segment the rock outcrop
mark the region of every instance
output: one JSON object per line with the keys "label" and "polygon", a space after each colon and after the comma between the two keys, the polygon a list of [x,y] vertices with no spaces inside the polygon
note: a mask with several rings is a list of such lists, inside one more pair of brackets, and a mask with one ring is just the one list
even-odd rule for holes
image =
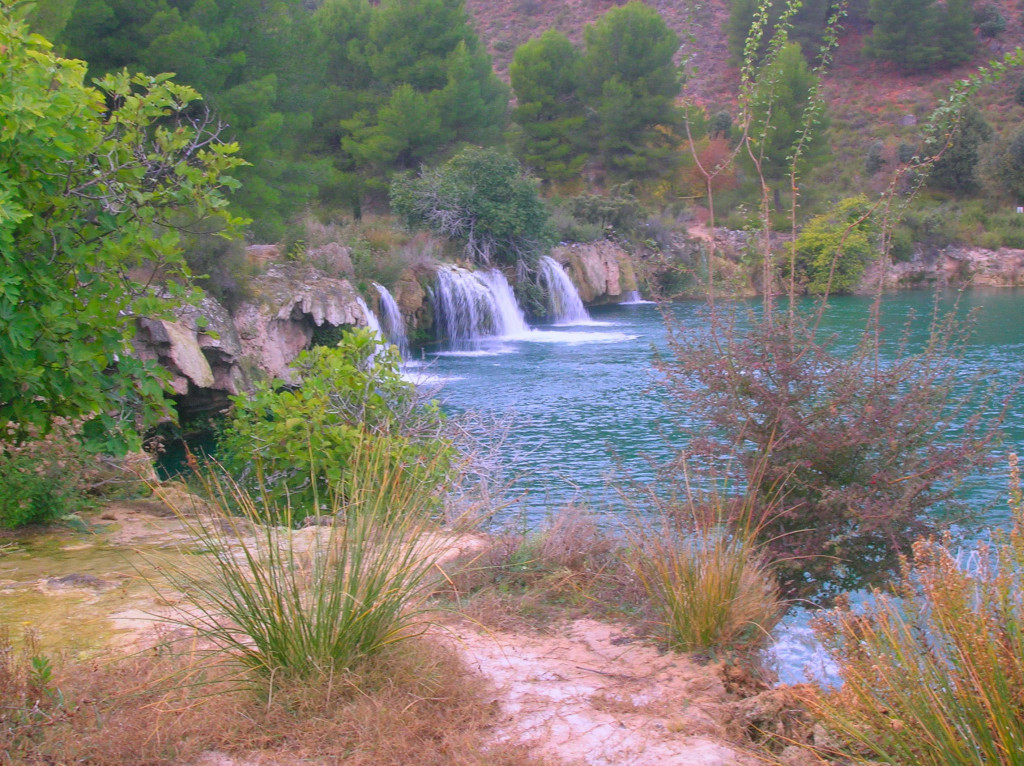
{"label": "rock outcrop", "polygon": [[918,248],[910,261],[888,264],[882,274],[882,265],[877,263],[869,267],[861,284],[861,292],[871,292],[878,288],[880,279],[885,289],[898,289],[920,287],[970,286],[983,287],[1024,287],[1024,250],[1007,248],[996,250],[950,246],[939,250]]}
{"label": "rock outcrop", "polygon": [[138,357],[144,360],[156,360],[171,373],[171,389],[178,398],[184,412],[218,409],[226,405],[228,396],[245,390],[250,383],[240,362],[242,346],[231,317],[225,308],[212,298],[205,297],[198,307],[188,306],[178,312],[175,320],[140,319],[134,343]]}
{"label": "rock outcrop", "polygon": [[554,249],[550,255],[553,259],[569,267],[570,276],[585,304],[616,303],[626,299],[630,293],[639,289],[631,258],[619,245],[608,241],[598,241],[593,243],[564,245]]}
{"label": "rock outcrop", "polygon": [[242,354],[266,377],[292,380],[289,365],[301,351],[311,343],[316,327],[367,326],[367,314],[357,292],[347,280],[328,277],[312,267],[295,264],[278,264],[270,267],[265,274],[254,280],[254,289],[259,297],[258,302],[241,305],[234,315],[234,323],[241,342]]}
{"label": "rock outcrop", "polygon": [[142,360],[156,360],[171,373],[171,386],[178,400],[179,411],[185,414],[223,409],[228,403],[228,396],[247,390],[255,378],[291,379],[290,363],[311,341],[317,328],[367,325],[367,314],[357,292],[347,280],[328,277],[314,268],[296,264],[270,265],[264,274],[252,280],[256,301],[241,304],[232,316],[220,303],[207,296],[198,307],[184,307],[174,319],[140,319],[135,340],[136,352]]}

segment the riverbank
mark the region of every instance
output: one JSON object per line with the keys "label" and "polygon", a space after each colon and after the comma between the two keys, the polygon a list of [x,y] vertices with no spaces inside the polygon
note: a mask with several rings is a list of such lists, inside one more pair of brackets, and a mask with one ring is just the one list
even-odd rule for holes
{"label": "riverbank", "polygon": [[[462,755],[435,756],[420,763],[595,764],[755,764],[782,752],[778,739],[767,749],[753,741],[750,732],[764,730],[796,739],[811,737],[811,727],[794,714],[795,695],[788,689],[772,690],[749,670],[701,656],[668,653],[638,635],[635,624],[582,617],[570,608],[563,620],[550,610],[542,623],[512,622],[500,630],[461,616],[449,601],[440,601],[424,636],[412,643],[414,655],[443,656],[449,685],[462,686],[460,705],[478,711],[459,736],[476,743]],[[37,636],[35,655],[53,668],[44,688],[65,700],[38,737],[71,736],[94,742],[93,763],[118,762],[102,754],[102,732],[95,731],[84,712],[97,702],[80,696],[105,678],[112,684],[107,703],[115,708],[123,695],[147,698],[146,725],[167,739],[146,762],[232,765],[337,763],[333,745],[318,753],[314,737],[303,743],[279,734],[262,742],[232,717],[248,704],[236,688],[219,703],[199,686],[194,698],[187,693],[197,673],[197,646],[182,630],[159,621],[180,605],[180,598],[162,577],[162,564],[202,554],[174,514],[154,499],[111,502],[70,527],[7,536],[0,550],[0,615],[17,638],[26,629]],[[111,709],[101,728],[125,730],[138,726],[138,709]],[[425,716],[440,731],[416,733],[437,742],[452,738],[458,718]],[[183,713],[222,719],[206,739],[183,722]],[[398,713],[376,692],[375,724],[364,719],[359,725],[385,727]],[[353,763],[400,763],[383,754],[395,744],[379,741]],[[453,556],[488,546],[487,538],[452,536]],[[111,681],[110,675],[133,678],[129,691]],[[794,749],[780,763],[802,763]],[[226,672],[214,662],[205,677]],[[295,721],[296,730],[308,732],[309,722]],[[10,653],[2,670],[11,673]],[[111,747],[126,746],[113,736]],[[407,736],[399,725],[393,736]]]}

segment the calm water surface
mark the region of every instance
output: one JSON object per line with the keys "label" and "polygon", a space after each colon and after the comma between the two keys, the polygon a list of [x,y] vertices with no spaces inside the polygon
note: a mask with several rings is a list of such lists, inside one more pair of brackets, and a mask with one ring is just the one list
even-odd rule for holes
{"label": "calm water surface", "polygon": [[[666,395],[651,364],[655,350],[665,350],[665,331],[661,313],[653,304],[621,305],[593,312],[593,325],[540,327],[520,338],[485,341],[473,352],[423,354],[430,375],[443,384],[439,394],[449,412],[471,410],[510,415],[514,420],[507,470],[516,476],[528,517],[536,520],[569,501],[585,501],[598,512],[616,514],[623,505],[608,481],[624,474],[643,481],[653,479],[652,461],[664,461],[685,444],[691,432],[702,425],[685,420],[668,408]],[[976,313],[976,327],[966,352],[967,370],[985,370],[996,385],[1009,392],[1024,373],[1024,291],[975,291],[959,295],[941,296],[941,309]],[[888,297],[883,305],[883,325],[895,338],[908,329],[912,348],[925,344],[935,299],[931,293],[911,292]],[[855,346],[870,310],[871,299],[858,297],[834,298],[822,323],[823,331],[836,337],[838,350]],[[1024,452],[1024,394],[1015,395],[1006,421],[1004,448]],[[1005,497],[1005,473],[996,472],[969,487],[969,496],[979,508]],[[672,316],[683,326],[701,326],[704,303],[675,303]],[[999,523],[1007,512],[996,504],[978,522]],[[948,425],[947,437],[956,438],[956,424]]]}
{"label": "calm water surface", "polygon": [[[670,410],[651,363],[655,352],[666,347],[662,313],[652,304],[618,306],[592,312],[594,323],[586,326],[540,327],[520,338],[486,341],[474,353],[424,353],[424,371],[442,385],[439,394],[449,412],[471,410],[510,415],[514,423],[507,453],[507,468],[522,496],[521,507],[529,524],[538,524],[548,513],[569,502],[583,502],[610,520],[625,514],[624,503],[610,482],[614,477],[653,481],[653,465],[672,456],[702,424],[688,422]],[[958,295],[942,295],[937,303],[942,310],[976,314],[975,330],[966,351],[967,371],[983,371],[999,391],[1012,391],[1024,373],[1024,291],[977,290]],[[833,675],[807,623],[807,614],[795,613],[784,622],[772,651],[783,682],[803,681],[805,669],[827,678]],[[913,349],[926,343],[936,296],[923,292],[909,292],[887,297],[882,308],[883,325],[894,338],[905,332]],[[984,535],[987,527],[1007,523],[1006,470],[1000,467],[966,486],[963,495],[977,511],[968,535]],[[821,326],[836,338],[837,349],[853,349],[868,318],[872,300],[859,297],[834,298]],[[1024,393],[1018,391],[1009,404],[1002,450],[1024,453]],[[677,303],[671,313],[681,325],[701,327],[704,303]],[[955,422],[945,427],[948,438],[957,438]]]}

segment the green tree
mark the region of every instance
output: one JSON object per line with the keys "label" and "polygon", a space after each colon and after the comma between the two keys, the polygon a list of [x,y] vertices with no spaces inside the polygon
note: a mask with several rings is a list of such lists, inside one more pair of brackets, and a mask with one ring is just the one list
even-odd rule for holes
{"label": "green tree", "polygon": [[989,175],[999,191],[1008,194],[1019,204],[1024,203],[1024,129],[1021,129],[1002,145],[995,153],[989,166]]}
{"label": "green tree", "polygon": [[[301,353],[292,365],[303,381],[297,388],[280,383],[258,385],[252,394],[233,397],[234,407],[231,420],[219,445],[226,467],[245,483],[267,490],[272,500],[287,500],[291,507],[312,513],[344,495],[352,453],[372,443],[419,480],[436,487],[449,465],[446,456],[452,446],[441,434],[443,418],[436,404],[421,402],[414,386],[401,376],[399,355],[393,346],[381,347],[378,335],[364,328],[344,335],[336,347],[318,347]],[[417,475],[417,471],[427,471],[430,475]]]}
{"label": "green tree", "polygon": [[[787,38],[800,44],[802,50],[811,54],[816,53],[822,42],[829,18],[835,10],[836,3],[832,0],[805,0],[788,21]],[[765,0],[731,0],[729,17],[725,29],[730,52],[734,61],[738,64],[742,63],[748,38],[758,9]],[[768,52],[769,42],[778,28],[780,19],[789,0],[768,0],[768,23],[762,34],[757,51],[757,59],[762,59]]]}
{"label": "green tree", "polygon": [[796,239],[797,269],[812,294],[840,294],[852,292],[858,286],[867,264],[877,256],[879,233],[872,219],[867,216],[871,205],[865,196],[843,199],[831,212],[811,219]]}
{"label": "green tree", "polygon": [[954,66],[969,61],[975,52],[977,45],[974,29],[975,28],[973,6],[973,0],[946,0],[944,9],[940,13],[939,27],[940,43],[943,54],[942,61],[945,66]]}
{"label": "green tree", "polygon": [[[368,189],[384,187],[393,172],[417,167],[428,154],[436,154],[461,142],[491,143],[501,136],[509,93],[493,72],[490,60],[477,35],[472,31],[462,0],[386,0],[370,12],[365,41],[352,46],[352,59],[365,66],[365,79],[355,99],[360,108],[349,117],[341,120],[341,144],[349,170],[358,174],[361,187]],[[402,104],[416,110],[416,117],[397,114]]]}
{"label": "green tree", "polygon": [[934,163],[929,174],[929,185],[957,193],[971,193],[977,191],[979,185],[978,172],[980,147],[992,137],[992,130],[977,107],[969,105],[962,112],[949,140],[949,144]]}
{"label": "green tree", "polygon": [[421,171],[418,176],[400,175],[391,184],[391,207],[411,225],[429,228],[449,238],[462,242],[469,257],[482,264],[503,263],[516,265],[522,262],[532,267],[550,239],[547,209],[538,194],[534,180],[527,176],[517,161],[508,154],[498,150],[467,147],[439,168]]}
{"label": "green tree", "polygon": [[625,5],[611,9],[596,22],[585,29],[586,50],[583,61],[585,100],[597,115],[597,147],[609,170],[633,176],[651,174],[671,166],[674,150],[671,132],[679,124],[679,115],[673,103],[681,88],[673,58],[680,45],[678,37],[653,8],[637,0],[633,0]]}
{"label": "green tree", "polygon": [[[199,98],[194,90],[171,82],[167,77],[110,75],[95,88],[86,86],[84,64],[55,56],[45,39],[29,35],[16,4],[0,0],[0,46],[5,51],[0,86],[0,111],[4,116],[0,139],[0,432],[6,437],[33,427],[46,430],[55,417],[90,418],[89,435],[131,440],[119,427],[136,413],[146,424],[163,412],[163,379],[152,366],[140,362],[131,347],[137,317],[160,315],[184,295],[176,280],[189,276],[178,247],[178,225],[224,214],[223,190],[236,184],[227,174],[240,164],[233,145],[223,144],[191,104]],[[148,285],[157,273],[167,278],[167,298],[158,296]]]}
{"label": "green tree", "polygon": [[227,125],[225,135],[240,143],[249,166],[238,171],[242,186],[233,201],[237,209],[253,218],[253,227],[258,237],[272,240],[282,235],[285,222],[318,196],[318,182],[327,172],[307,150],[316,90],[310,80],[321,69],[306,41],[312,37],[312,17],[299,0],[265,3],[260,0],[194,0],[188,3],[162,0],[78,0],[61,40],[70,55],[87,60],[90,76],[100,76],[126,67],[154,75],[161,72],[175,72],[178,80],[200,90],[219,119]]}
{"label": "green tree", "polygon": [[[827,125],[825,115],[820,112],[821,107],[811,97],[817,84],[817,75],[810,70],[797,44],[789,43],[780,48],[777,54],[760,68],[750,105],[751,121],[749,131],[751,152],[765,179],[774,192],[776,208],[780,207],[780,182],[790,174],[795,149],[802,138],[803,145],[797,174],[825,150],[826,144],[824,130]],[[804,129],[807,124],[816,128],[807,133]],[[809,116],[806,110],[817,110]]]}
{"label": "green tree", "polygon": [[520,157],[544,180],[564,180],[577,174],[588,157],[583,150],[586,119],[580,95],[582,58],[578,49],[562,34],[555,30],[548,30],[538,38],[534,38],[517,49],[510,67],[511,82],[517,104],[511,115],[520,128]]}
{"label": "green tree", "polygon": [[970,59],[976,47],[971,0],[950,0],[941,6],[933,0],[870,0],[869,16],[874,25],[872,33],[865,43],[865,52],[870,56],[891,62],[906,71],[921,71],[937,65],[952,66]]}

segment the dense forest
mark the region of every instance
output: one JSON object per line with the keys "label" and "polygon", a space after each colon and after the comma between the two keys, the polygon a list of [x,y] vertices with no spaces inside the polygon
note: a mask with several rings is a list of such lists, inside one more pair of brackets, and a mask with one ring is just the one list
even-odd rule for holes
{"label": "dense forest", "polygon": [[[539,3],[520,3],[512,9],[514,28],[533,21],[529,39],[511,49],[506,38],[483,41],[475,28],[510,12],[475,3],[476,24],[461,1],[431,0],[246,3],[225,1],[128,3],[117,0],[42,0],[31,13],[34,24],[65,55],[87,61],[90,78],[121,70],[175,73],[176,81],[195,87],[251,165],[238,173],[242,186],[232,197],[236,211],[251,218],[250,235],[259,241],[280,241],[299,214],[308,211],[327,219],[386,210],[388,185],[395,174],[441,164],[464,145],[507,147],[543,185],[546,196],[564,197],[628,182],[653,209],[699,203],[704,190],[694,162],[729,153],[745,121],[766,113],[767,94],[746,104],[741,89],[743,50],[759,3],[744,0],[675,12],[671,28],[655,8],[638,2],[603,10],[596,2],[578,40],[542,24],[560,22]],[[771,6],[753,60],[781,80],[763,153],[774,184],[786,162],[811,87],[831,74],[818,55],[831,20],[845,67],[861,67],[862,79],[843,71],[844,104],[823,106],[816,147],[808,147],[806,215],[879,184],[892,168],[917,154],[923,135],[914,125],[899,125],[883,136],[878,123],[850,117],[849,108],[874,113],[886,104],[871,91],[881,77],[883,90],[911,83],[941,89],[965,62],[977,62],[994,41],[1003,46],[1018,25],[1011,9],[990,3],[915,1],[805,2],[793,13],[779,0]],[[931,172],[932,203],[981,199],[1013,200],[1022,190],[1014,78],[980,96],[979,107],[960,128],[955,146]],[[751,170],[742,163],[720,180],[723,213],[757,201]],[[732,89],[701,93],[687,86],[702,69],[714,69],[733,79]],[[793,48],[777,62],[764,61],[773,30],[783,23]],[[508,52],[507,86],[495,73],[487,47]],[[727,40],[730,61],[703,60],[710,40]],[[1015,245],[1021,235],[1000,225],[982,227]],[[915,219],[914,238],[945,236]],[[922,103],[903,122],[916,123]]]}

